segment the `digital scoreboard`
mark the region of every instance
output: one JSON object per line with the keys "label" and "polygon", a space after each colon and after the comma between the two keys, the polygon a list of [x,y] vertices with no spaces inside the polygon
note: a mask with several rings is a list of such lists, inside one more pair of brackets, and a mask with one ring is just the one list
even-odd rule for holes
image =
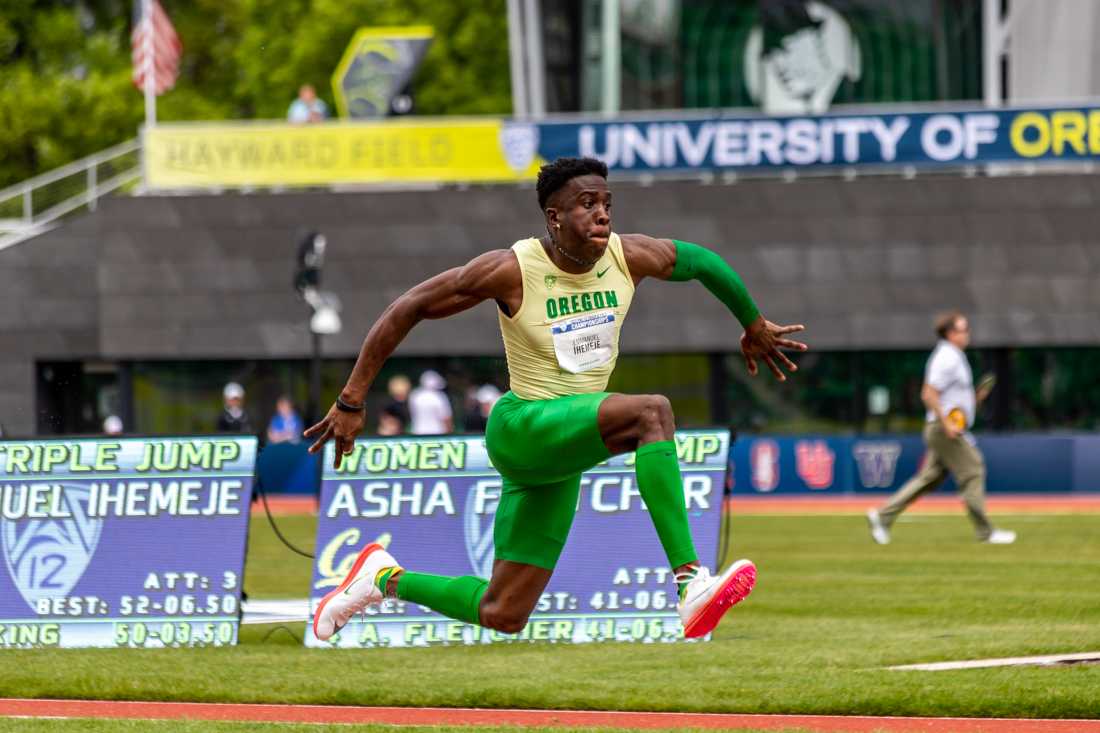
{"label": "digital scoreboard", "polygon": [[[366,610],[325,643],[316,638],[309,623],[304,640],[308,646],[349,648],[421,646],[523,640],[547,640],[559,642],[620,641],[675,641],[683,638],[672,574],[636,484],[633,453],[612,458],[583,475],[575,522],[555,573],[523,632],[509,635],[450,619],[415,604],[391,599]],[[376,540],[386,546],[404,568],[431,574],[490,576],[493,560],[493,522],[502,482],[490,464],[482,436],[360,439],[337,471],[332,469],[333,447],[330,442],[325,453],[316,554],[310,602],[311,615],[322,598],[342,581],[363,545]],[[716,559],[729,441],[727,430],[678,431],[676,436],[688,516],[700,561],[712,567]]]}
{"label": "digital scoreboard", "polygon": [[0,635],[0,647],[142,647],[213,646],[236,644],[242,576],[257,441],[255,437],[206,437],[0,441]]}

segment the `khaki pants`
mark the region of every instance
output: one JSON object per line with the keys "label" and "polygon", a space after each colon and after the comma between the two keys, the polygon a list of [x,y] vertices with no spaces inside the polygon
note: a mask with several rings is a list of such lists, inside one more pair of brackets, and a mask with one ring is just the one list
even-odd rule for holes
{"label": "khaki pants", "polygon": [[886,527],[890,527],[901,512],[920,496],[940,486],[946,479],[949,471],[954,476],[979,540],[987,540],[993,529],[985,511],[985,467],[982,455],[965,437],[948,438],[939,422],[927,424],[923,432],[923,438],[927,448],[926,460],[920,471],[896,492],[879,512],[881,520]]}

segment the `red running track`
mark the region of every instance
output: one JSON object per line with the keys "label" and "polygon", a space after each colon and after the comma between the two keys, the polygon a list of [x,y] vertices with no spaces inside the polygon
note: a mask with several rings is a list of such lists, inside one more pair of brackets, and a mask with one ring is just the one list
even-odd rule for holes
{"label": "red running track", "polygon": [[596,711],[511,710],[246,704],[88,701],[0,699],[0,716],[68,718],[273,722],[279,723],[486,726],[650,728],[696,728],[723,729],[748,727],[763,730],[804,729],[821,733],[1100,733],[1100,720],[1084,720],[881,717],[857,716],[665,713]]}

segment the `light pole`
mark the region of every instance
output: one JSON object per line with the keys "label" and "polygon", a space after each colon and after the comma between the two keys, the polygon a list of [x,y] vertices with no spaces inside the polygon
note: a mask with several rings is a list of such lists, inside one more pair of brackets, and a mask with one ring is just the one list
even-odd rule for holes
{"label": "light pole", "polygon": [[323,335],[333,335],[339,333],[342,326],[339,313],[341,304],[334,294],[320,290],[321,275],[327,241],[322,233],[310,231],[299,242],[295,280],[295,288],[313,311],[310,321],[311,343],[310,385],[307,409],[307,424],[314,424],[320,417],[321,391],[321,339]]}

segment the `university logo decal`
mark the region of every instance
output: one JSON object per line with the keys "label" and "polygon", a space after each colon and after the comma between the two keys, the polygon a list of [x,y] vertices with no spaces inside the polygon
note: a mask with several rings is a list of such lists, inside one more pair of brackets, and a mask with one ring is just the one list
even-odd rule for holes
{"label": "university logo decal", "polygon": [[547,288],[548,289],[552,289],[556,283],[557,276],[553,275],[544,275],[544,282]]}
{"label": "university logo decal", "polygon": [[859,44],[850,26],[840,13],[822,2],[812,1],[803,5],[775,4],[775,10],[764,14],[762,24],[753,27],[744,50],[744,80],[752,99],[770,114],[820,114],[828,109],[841,83],[846,79],[857,82],[861,75],[861,56]]}
{"label": "university logo decal", "polygon": [[521,173],[527,170],[534,161],[537,154],[539,141],[539,129],[536,125],[520,123],[504,123],[500,129],[499,138],[502,152],[507,163],[516,173]]}
{"label": "university logo decal", "polygon": [[866,488],[889,488],[894,482],[898,458],[901,453],[901,444],[895,441],[857,442],[853,448],[853,455],[858,468],[861,484]]}
{"label": "university logo decal", "polygon": [[834,478],[835,453],[824,440],[799,440],[795,447],[797,473],[809,488],[817,490],[826,489],[833,484]]}
{"label": "university logo decal", "polygon": [[759,492],[771,492],[778,486],[780,478],[779,451],[779,446],[774,440],[766,439],[758,439],[753,442],[750,455],[751,482],[754,489]]}
{"label": "university logo decal", "polygon": [[[39,599],[64,597],[69,595],[86,570],[96,549],[102,532],[103,520],[89,517],[90,486],[81,484],[54,484],[61,489],[60,506],[71,518],[0,520],[0,540],[7,569],[15,586],[32,610],[36,610]],[[30,493],[24,484],[26,495]],[[14,497],[13,504],[20,500]]]}
{"label": "university logo decal", "polygon": [[495,515],[495,505],[492,512],[487,511],[483,514],[477,514],[475,497],[476,485],[470,487],[465,504],[463,522],[465,545],[468,558],[475,575],[484,578],[491,577],[494,558],[494,541],[493,526]]}

